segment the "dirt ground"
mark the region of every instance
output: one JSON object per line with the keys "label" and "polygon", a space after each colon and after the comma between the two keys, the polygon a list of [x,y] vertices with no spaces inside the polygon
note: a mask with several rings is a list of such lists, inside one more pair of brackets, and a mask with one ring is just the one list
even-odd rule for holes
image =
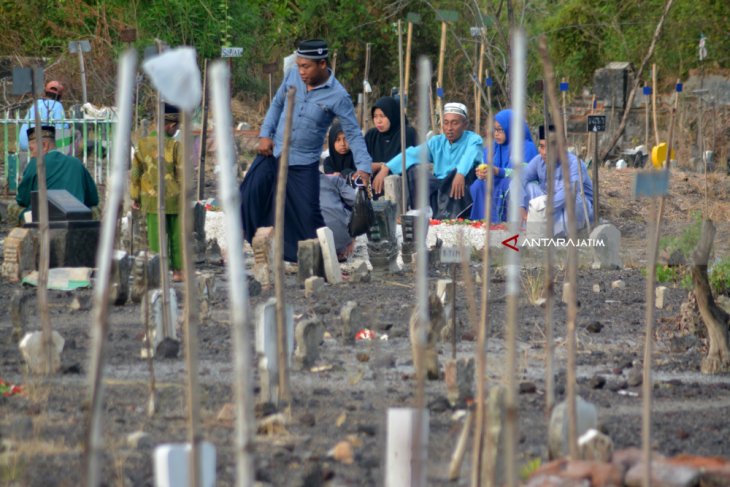
{"label": "dirt ground", "polygon": [[[414,274],[406,272],[367,282],[346,282],[326,288],[317,298],[306,298],[293,273],[286,276],[286,300],[294,306],[295,321],[317,315],[327,330],[316,371],[292,371],[292,420],[274,434],[258,434],[255,445],[256,479],[268,486],[356,486],[383,485],[386,408],[413,406],[415,399],[414,372],[407,327],[415,300]],[[647,202],[631,199],[632,171],[601,169],[603,217],[622,230],[623,270],[580,269],[578,291],[578,394],[597,406],[600,425],[618,449],[641,444],[641,387],[632,378],[641,367],[644,335]],[[88,305],[73,311],[69,306],[74,297],[88,298],[92,291],[50,292],[52,325],[66,340],[61,373],[46,380],[27,375],[12,330],[9,302],[20,286],[3,280],[0,287],[0,378],[22,386],[23,394],[0,399],[0,486],[75,486],[83,484],[83,448],[88,409],[87,386],[91,314]],[[111,307],[104,416],[104,483],[111,486],[153,486],[152,452],[155,445],[187,439],[184,358],[154,360],[158,412],[151,418],[146,413],[149,373],[146,361],[140,358],[143,329],[139,304]],[[702,376],[699,365],[707,346],[700,333],[681,324],[680,308],[689,293],[678,284],[669,285],[664,307],[655,311],[653,447],[667,456],[682,453],[730,457],[730,376]],[[203,265],[200,269],[216,273],[216,290],[212,293],[211,316],[199,329],[203,437],[216,446],[217,485],[235,484],[234,423],[216,418],[220,409],[233,400],[230,318],[224,267]],[[519,464],[547,460],[547,426],[544,391],[545,309],[529,303],[529,286],[537,271],[524,270],[518,336],[519,353]],[[430,411],[428,453],[428,486],[467,485],[471,466],[469,446],[459,482],[447,481],[448,464],[464,420],[447,400],[444,380],[427,381],[426,400]],[[495,268],[490,285],[488,356],[489,387],[504,381],[506,308],[504,272]],[[692,173],[679,173],[673,179],[662,233],[676,235],[689,225],[692,211],[705,207],[704,184]],[[718,224],[714,256],[727,257],[729,247],[730,177],[712,174],[707,199],[709,212]],[[361,341],[349,346],[341,338],[340,308],[351,299],[364,309],[365,327],[388,336],[387,341]],[[558,400],[565,395],[566,307],[560,299],[565,266],[558,265],[554,319],[558,373]],[[469,320],[467,293],[472,292],[460,277],[457,297],[458,357],[473,357],[475,346],[473,327]],[[334,445],[349,437],[355,446],[352,465],[327,457]],[[22,315],[25,330],[39,329],[35,297],[25,305]],[[127,442],[128,434],[144,430],[150,438],[134,446]],[[267,289],[251,299],[251,310],[274,294]],[[439,343],[441,365],[452,356],[450,343]],[[431,282],[450,274],[444,266],[430,270]],[[274,412],[268,404],[256,407],[258,419]],[[472,277],[481,270],[480,262],[471,263]],[[624,289],[610,287],[619,278],[627,284]],[[597,388],[595,376],[603,376],[606,385]],[[182,307],[182,285],[175,284],[179,299]],[[251,367],[258,385],[258,373],[253,362]],[[593,292],[593,284],[600,284],[601,292]]]}

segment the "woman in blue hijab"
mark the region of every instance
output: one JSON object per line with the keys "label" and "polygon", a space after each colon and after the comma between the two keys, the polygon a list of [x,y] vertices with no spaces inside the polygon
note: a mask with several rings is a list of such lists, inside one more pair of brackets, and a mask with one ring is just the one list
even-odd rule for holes
{"label": "woman in blue hijab", "polygon": [[[494,127],[493,156],[494,186],[492,194],[491,223],[498,223],[507,221],[508,197],[512,171],[514,165],[510,158],[510,126],[512,115],[512,109],[506,109],[496,113]],[[469,187],[472,198],[473,204],[470,216],[471,220],[485,220],[484,192],[486,188],[487,172],[490,168],[477,168],[476,173],[478,179]],[[524,141],[523,162],[528,162],[538,154],[537,149],[534,144],[526,121],[524,127]],[[486,147],[484,153],[484,163],[488,162]]]}

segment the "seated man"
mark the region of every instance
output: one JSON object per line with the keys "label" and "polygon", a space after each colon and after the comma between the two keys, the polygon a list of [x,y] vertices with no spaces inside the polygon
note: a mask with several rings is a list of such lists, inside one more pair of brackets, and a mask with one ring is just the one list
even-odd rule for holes
{"label": "seated man", "polygon": [[[65,155],[56,149],[55,134],[55,126],[41,126],[41,149],[44,156],[47,189],[65,189],[85,205],[90,208],[99,205],[99,199],[96,184],[89,173],[78,158]],[[16,200],[19,206],[24,208],[23,213],[27,211],[31,203],[31,192],[38,190],[37,164],[36,160],[38,145],[35,139],[35,127],[27,129],[31,159],[24,171],[22,179],[17,189]],[[22,223],[22,212],[19,219]]]}
{"label": "seated man", "polygon": [[[406,150],[406,163],[409,192],[409,206],[415,208],[416,173],[413,169],[420,161],[420,149],[426,145],[428,161],[433,163],[433,171],[429,180],[429,203],[433,212],[433,218],[440,219],[457,218],[467,211],[472,202],[468,187],[475,179],[475,166],[482,161],[483,144],[482,138],[474,132],[466,130],[468,125],[466,107],[460,103],[447,103],[444,108],[443,121],[443,133],[428,140],[426,144],[410,148]],[[382,167],[373,181],[373,190],[377,193],[382,192],[385,178],[389,173],[400,174],[402,168],[401,155],[399,154]]]}
{"label": "seated man", "polygon": [[[547,191],[547,144],[544,126],[539,127],[539,137],[538,154],[522,170],[523,200],[521,207],[522,221],[526,223],[528,207],[545,207]],[[587,226],[584,203],[579,182],[582,181],[583,189],[585,196],[585,207],[588,213],[587,218],[593,222],[593,214],[592,199],[593,193],[592,182],[583,163],[573,154],[569,152],[568,156],[570,177],[570,189],[575,202],[575,212],[578,230]],[[568,235],[568,228],[563,171],[559,159],[553,172],[554,186],[553,215],[554,219],[554,236],[559,237]],[[557,151],[557,145],[553,137],[550,143],[550,151]],[[554,127],[550,125],[549,130],[554,132]]]}

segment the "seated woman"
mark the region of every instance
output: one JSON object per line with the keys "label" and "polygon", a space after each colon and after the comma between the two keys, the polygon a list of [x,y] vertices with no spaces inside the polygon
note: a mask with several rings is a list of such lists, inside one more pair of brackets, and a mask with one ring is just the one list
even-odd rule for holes
{"label": "seated woman", "polygon": [[352,153],[341,125],[339,121],[335,119],[330,127],[328,137],[329,155],[323,163],[324,173],[330,175],[339,176],[350,182],[351,176],[357,171]]}
{"label": "seated woman", "polygon": [[328,175],[320,174],[320,208],[326,225],[333,233],[338,261],[343,262],[353,254],[355,241],[349,234],[348,227],[352,213],[351,209],[356,199],[356,190],[343,179],[332,174]]}
{"label": "seated woman", "polygon": [[[394,97],[386,96],[376,101],[371,111],[372,120],[375,126],[365,134],[365,141],[367,149],[373,160],[372,169],[373,178],[383,165],[401,152],[400,101]],[[406,119],[405,135],[405,148],[417,146],[417,131],[409,125],[408,120]]]}
{"label": "seated woman", "polygon": [[[505,109],[496,114],[494,124],[493,165],[491,169],[494,173],[493,190],[491,195],[492,205],[490,219],[491,223],[498,223],[507,221],[508,196],[512,170],[514,163],[510,159],[510,125],[513,112],[509,109]],[[470,220],[481,220],[485,219],[484,195],[489,167],[481,166],[476,170],[477,179],[470,187],[473,204],[470,216]],[[539,153],[533,142],[528,125],[524,121],[523,161],[529,161]],[[484,153],[484,163],[488,162],[486,147]]]}

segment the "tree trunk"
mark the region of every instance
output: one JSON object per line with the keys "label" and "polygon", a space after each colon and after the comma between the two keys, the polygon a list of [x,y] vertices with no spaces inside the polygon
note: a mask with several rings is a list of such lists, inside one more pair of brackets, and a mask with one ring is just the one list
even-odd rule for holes
{"label": "tree trunk", "polygon": [[701,237],[692,254],[693,262],[691,270],[694,286],[694,291],[701,317],[706,326],[709,342],[709,348],[707,356],[702,360],[701,371],[706,374],[713,374],[730,371],[730,347],[728,341],[728,326],[730,322],[730,316],[722,309],[715,304],[707,275],[707,265],[716,230],[712,221],[708,219],[703,222]]}

